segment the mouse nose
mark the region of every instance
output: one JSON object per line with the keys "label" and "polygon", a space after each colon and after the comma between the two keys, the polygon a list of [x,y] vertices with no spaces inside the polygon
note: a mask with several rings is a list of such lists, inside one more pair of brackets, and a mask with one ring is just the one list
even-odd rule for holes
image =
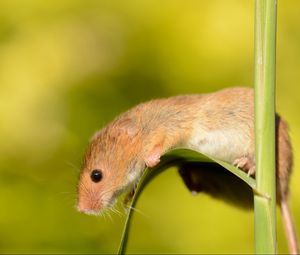
{"label": "mouse nose", "polygon": [[93,201],[89,201],[79,200],[77,203],[76,208],[79,212],[84,213],[90,215],[98,215],[100,212],[102,207],[100,202],[98,200],[97,202]]}

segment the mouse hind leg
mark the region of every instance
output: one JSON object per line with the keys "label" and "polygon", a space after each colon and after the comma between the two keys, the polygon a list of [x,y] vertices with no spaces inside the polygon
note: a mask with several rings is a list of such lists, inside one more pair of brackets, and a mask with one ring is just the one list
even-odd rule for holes
{"label": "mouse hind leg", "polygon": [[178,172],[184,183],[188,189],[192,194],[192,195],[196,195],[197,194],[203,190],[202,186],[202,182],[201,177],[196,171],[195,173],[194,167],[189,164],[183,164],[178,168]]}
{"label": "mouse hind leg", "polygon": [[221,200],[240,207],[247,209],[253,208],[253,196],[252,189],[241,180],[233,174],[218,164],[210,162],[183,162],[179,167],[179,173],[185,185],[192,194],[192,195],[196,195],[200,192],[208,195],[215,199]]}
{"label": "mouse hind leg", "polygon": [[194,195],[198,194],[199,192],[203,192],[208,193],[213,195],[221,192],[223,185],[224,187],[222,178],[227,177],[227,170],[221,166],[215,163],[211,162],[186,162],[179,165],[178,171],[184,183],[188,189]]}

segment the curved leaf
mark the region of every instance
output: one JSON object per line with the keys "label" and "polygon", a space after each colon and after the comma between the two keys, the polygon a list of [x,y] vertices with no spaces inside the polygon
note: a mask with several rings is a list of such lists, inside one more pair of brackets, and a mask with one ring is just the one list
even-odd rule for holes
{"label": "curved leaf", "polygon": [[177,165],[181,162],[214,162],[220,165],[242,180],[257,193],[256,188],[256,180],[249,176],[244,172],[237,168],[225,162],[203,154],[193,150],[181,148],[172,150],[163,155],[161,159],[161,163],[155,168],[146,168],[142,176],[138,182],[136,188],[135,193],[130,203],[129,208],[125,222],[120,244],[118,254],[125,254],[126,248],[130,227],[131,220],[133,215],[134,211],[132,210],[137,202],[138,198],[145,187],[152,179],[166,169],[173,165]]}

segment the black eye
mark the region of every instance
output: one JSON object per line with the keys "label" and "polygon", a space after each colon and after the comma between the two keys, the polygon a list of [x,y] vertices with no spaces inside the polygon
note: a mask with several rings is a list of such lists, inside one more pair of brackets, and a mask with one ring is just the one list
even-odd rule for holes
{"label": "black eye", "polygon": [[96,169],[92,171],[90,176],[92,181],[97,183],[97,182],[101,181],[102,177],[103,177],[102,172],[103,171],[99,170]]}

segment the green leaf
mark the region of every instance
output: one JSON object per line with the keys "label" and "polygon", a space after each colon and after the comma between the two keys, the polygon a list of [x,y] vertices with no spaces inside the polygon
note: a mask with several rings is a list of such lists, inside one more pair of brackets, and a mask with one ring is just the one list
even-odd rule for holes
{"label": "green leaf", "polygon": [[251,187],[257,195],[256,186],[256,181],[244,172],[237,168],[225,162],[189,149],[175,149],[168,152],[161,157],[161,163],[157,167],[153,168],[146,168],[142,176],[138,182],[135,193],[129,205],[129,210],[127,214],[123,231],[119,248],[118,254],[125,254],[126,248],[132,217],[134,213],[134,210],[132,210],[137,202],[138,198],[145,187],[152,179],[163,171],[171,166],[179,164],[181,162],[214,162],[220,165],[226,169],[239,178]]}

